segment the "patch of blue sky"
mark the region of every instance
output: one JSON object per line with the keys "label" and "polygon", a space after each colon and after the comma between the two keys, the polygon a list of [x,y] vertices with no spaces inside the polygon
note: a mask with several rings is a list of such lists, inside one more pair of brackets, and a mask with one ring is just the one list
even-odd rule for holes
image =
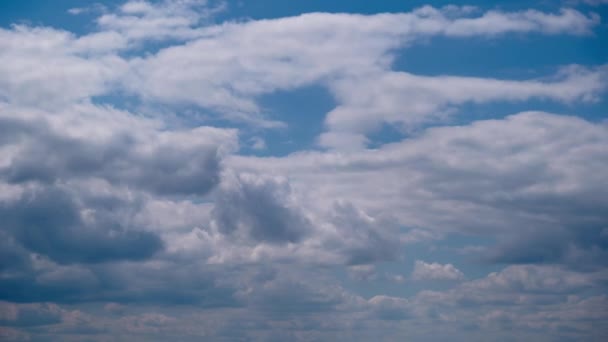
{"label": "patch of blue sky", "polygon": [[[483,10],[496,8],[504,10],[528,9],[531,1],[521,0],[497,1],[437,0],[433,1],[413,0],[408,1],[396,0],[372,1],[330,0],[289,1],[273,0],[263,0],[261,1],[229,1],[230,12],[235,16],[241,16],[256,19],[265,19],[299,15],[303,13],[314,12],[345,13],[370,14],[393,12],[407,12],[425,5],[439,7],[451,5],[462,6],[475,6]],[[535,6],[540,10],[558,10],[562,4],[558,1],[539,1]]]}
{"label": "patch of blue sky", "polygon": [[465,39],[450,37],[435,37],[416,42],[413,46],[398,52],[393,64],[393,70],[431,76],[450,75],[500,78],[518,80],[524,80],[552,75],[558,68],[566,65],[575,64],[590,66],[603,64],[608,62],[608,45],[599,43],[608,40],[608,29],[602,26],[594,35],[582,36],[569,36],[525,35],[513,34],[491,38],[469,37]]}
{"label": "patch of blue sky", "polygon": [[[243,151],[259,155],[265,155],[282,156],[303,149],[318,149],[316,138],[325,130],[323,124],[326,114],[335,107],[336,103],[325,87],[318,84],[290,90],[281,90],[262,96],[257,100],[267,118],[286,122],[286,127],[260,132],[267,141],[267,149],[259,150],[252,149]],[[251,131],[247,133],[256,135],[257,131]]]}
{"label": "patch of blue sky", "polygon": [[[96,30],[95,19],[99,16],[99,12],[93,11],[85,11],[76,15],[69,14],[68,10],[75,8],[87,8],[101,2],[93,1],[69,0],[39,1],[38,0],[4,0],[0,2],[0,26],[4,27],[8,27],[13,24],[23,23],[33,26],[46,26],[63,29],[74,33],[78,35]],[[110,8],[114,8],[125,2],[121,0],[103,0],[103,6]]]}

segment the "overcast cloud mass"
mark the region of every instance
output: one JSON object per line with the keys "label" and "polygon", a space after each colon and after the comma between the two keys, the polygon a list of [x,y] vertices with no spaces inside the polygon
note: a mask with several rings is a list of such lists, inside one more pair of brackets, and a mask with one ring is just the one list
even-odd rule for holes
{"label": "overcast cloud mass", "polygon": [[604,1],[371,1],[255,1],[176,0],[47,1],[25,0],[0,3],[0,341],[446,341],[608,341],[608,105],[608,3]]}

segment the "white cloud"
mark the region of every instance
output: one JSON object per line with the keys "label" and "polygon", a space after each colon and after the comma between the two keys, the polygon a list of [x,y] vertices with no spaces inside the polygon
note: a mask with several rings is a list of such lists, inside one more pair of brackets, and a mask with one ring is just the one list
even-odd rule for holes
{"label": "white cloud", "polygon": [[[437,201],[469,203],[458,210],[471,209],[479,202],[486,205],[528,197],[561,197],[584,191],[595,204],[597,186],[602,183],[598,177],[607,166],[603,161],[607,134],[605,125],[588,122],[579,118],[539,112],[524,112],[499,120],[484,120],[461,126],[431,128],[422,134],[403,141],[359,152],[301,152],[282,158],[230,157],[229,162],[234,168],[268,173],[289,174],[293,184],[317,199],[334,199],[347,198],[366,208],[392,208],[396,205],[401,205],[397,211],[404,214],[403,218],[421,216],[421,207],[407,209],[410,204],[426,201],[426,212],[441,208],[444,214],[434,217],[438,220],[452,212],[457,215],[458,211],[443,207]],[[404,221],[405,226],[436,226],[429,222],[422,224]],[[478,215],[463,214],[471,220],[482,218]],[[406,215],[410,210],[415,210],[417,215]],[[576,196],[580,201],[587,201],[584,196]]]}
{"label": "white cloud", "polygon": [[598,282],[604,281],[606,276],[605,272],[589,273],[581,273],[569,271],[557,266],[521,265],[507,267],[499,272],[490,273],[486,277],[462,283],[455,288],[445,291],[436,291],[424,290],[416,295],[416,301],[428,304],[436,304],[444,306],[458,305],[460,303],[469,303],[484,307],[501,306],[524,306],[536,303],[541,303],[546,299],[549,303],[560,300],[566,294],[595,287]]}
{"label": "white cloud", "polygon": [[591,70],[575,66],[565,68],[551,81],[532,80],[526,81],[513,81],[485,78],[442,76],[431,77],[414,75],[403,72],[383,72],[374,76],[366,75],[364,79],[344,79],[333,82],[331,88],[340,105],[327,114],[326,122],[329,132],[322,135],[319,142],[324,146],[338,148],[360,148],[365,142],[365,134],[378,130],[383,122],[396,125],[403,130],[414,128],[418,125],[443,119],[458,105],[465,103],[486,103],[492,101],[524,101],[532,98],[549,99],[565,102],[572,102],[577,100],[590,101],[597,99],[600,92],[605,89],[605,69]]}
{"label": "white cloud", "polygon": [[[336,201],[346,199],[373,217],[390,218],[403,227],[435,231],[439,233],[456,232],[498,237],[520,236],[524,239],[531,239],[542,231],[540,241],[551,242],[547,247],[557,252],[541,253],[537,260],[559,260],[566,257],[567,242],[587,244],[589,234],[596,237],[597,247],[602,251],[599,227],[606,219],[604,208],[608,205],[603,194],[607,191],[603,176],[608,168],[607,159],[608,132],[605,125],[588,122],[579,118],[527,111],[501,120],[485,120],[462,126],[433,128],[418,136],[399,142],[359,152],[306,152],[293,154],[284,158],[230,157],[227,164],[234,168],[256,173],[289,174],[292,187],[304,203],[309,203],[315,211],[322,211]],[[597,251],[591,259],[601,263],[602,254]],[[584,234],[579,232],[580,227],[588,227]],[[554,235],[563,231],[566,235]]]}
{"label": "white cloud", "polygon": [[0,29],[0,99],[14,104],[21,104],[41,108],[56,107],[88,99],[93,96],[107,92],[120,76],[126,72],[127,65],[124,60],[112,54],[89,55],[83,56],[113,44],[106,41],[116,39],[119,45],[121,38],[110,35],[94,35],[79,39],[70,33],[48,28],[33,28],[22,26],[16,26],[10,30]]}
{"label": "white cloud", "polygon": [[415,280],[460,280],[464,279],[464,274],[459,270],[451,264],[427,263],[420,260],[416,260],[414,265],[414,269],[412,273],[412,278]]}
{"label": "white cloud", "polygon": [[[408,13],[368,15],[314,13],[287,18],[210,25],[202,23],[223,6],[197,0],[157,2],[131,1],[99,18],[99,31],[78,37],[68,32],[46,28],[15,27],[9,30],[1,29],[0,60],[0,98],[16,103],[55,106],[123,90],[136,95],[148,104],[193,105],[219,112],[220,117],[269,128],[285,126],[281,121],[268,118],[256,102],[258,96],[280,90],[288,90],[317,83],[325,85],[337,99],[339,106],[330,112],[326,124],[331,131],[320,137],[321,145],[344,148],[350,146],[357,148],[367,143],[366,134],[382,123],[409,125],[428,121],[452,105],[499,100],[521,100],[537,97],[566,101],[591,98],[600,87],[597,74],[583,69],[573,69],[556,82],[526,81],[520,82],[475,78],[442,77],[432,78],[389,71],[395,50],[410,45],[419,38],[438,35],[456,36],[469,35],[493,36],[499,33],[526,32],[584,34],[597,24],[596,18],[571,10],[550,14],[535,11],[513,12],[490,12],[472,17],[470,9],[450,7],[438,9],[427,6]],[[144,57],[119,57],[118,53],[149,40],[185,40],[186,44],[167,47]],[[508,23],[496,26],[496,20]]]}
{"label": "white cloud", "polygon": [[104,14],[96,20],[101,30],[118,32],[133,44],[137,44],[147,40],[160,41],[171,39],[184,40],[195,38],[201,34],[199,28],[206,19],[224,9],[225,3],[210,4],[205,0],[182,0],[178,1],[164,0],[157,3],[139,0],[131,0],[120,6],[117,12]]}
{"label": "white cloud", "polygon": [[[561,100],[572,100],[594,92],[597,87],[592,75],[587,77],[574,74],[563,82],[549,83],[535,81],[519,82],[465,78],[427,78],[401,73],[389,72],[395,50],[410,45],[419,38],[440,35],[492,36],[499,33],[528,32],[579,34],[587,32],[598,23],[595,19],[570,10],[554,15],[534,11],[506,13],[490,12],[478,17],[463,17],[463,13],[453,14],[454,10],[425,7],[409,13],[368,15],[314,13],[287,18],[222,24],[203,28],[199,37],[181,46],[169,47],[150,57],[131,61],[134,72],[126,79],[127,88],[148,100],[171,104],[186,103],[217,110],[233,120],[260,122],[264,114],[256,102],[256,97],[282,89],[292,89],[317,83],[326,85],[339,101],[339,107],[331,113],[328,122],[331,128],[346,106],[349,110],[343,116],[356,117],[358,127],[365,126],[369,118],[380,115],[379,121],[393,122],[404,121],[420,121],[420,116],[434,114],[433,109],[440,109],[429,98],[433,90],[444,94],[442,105],[476,101],[527,99],[531,97],[546,97]],[[356,139],[360,145],[365,139],[347,134],[352,132],[347,128],[340,138],[334,134],[321,138],[325,144],[344,146],[343,138]],[[421,98],[403,110],[398,106],[409,100]],[[504,19],[508,25],[494,25],[493,20]],[[383,100],[372,95],[389,93]],[[399,99],[404,91],[412,95]],[[442,86],[445,80],[450,86]],[[360,99],[352,94],[363,95]]]}

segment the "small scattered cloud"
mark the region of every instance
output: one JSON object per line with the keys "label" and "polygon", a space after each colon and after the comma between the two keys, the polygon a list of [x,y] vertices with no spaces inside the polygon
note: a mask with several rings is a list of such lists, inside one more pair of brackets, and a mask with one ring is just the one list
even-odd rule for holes
{"label": "small scattered cloud", "polygon": [[412,279],[417,280],[461,280],[465,278],[463,273],[451,264],[427,263],[420,260],[416,260],[414,265],[414,269],[412,273]]}

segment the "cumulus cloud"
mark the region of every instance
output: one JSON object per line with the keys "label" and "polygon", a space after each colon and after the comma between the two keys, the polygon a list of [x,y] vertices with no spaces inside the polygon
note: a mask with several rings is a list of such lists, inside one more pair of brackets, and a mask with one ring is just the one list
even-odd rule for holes
{"label": "cumulus cloud", "polygon": [[513,307],[524,306],[534,303],[550,305],[565,299],[565,295],[574,291],[584,294],[584,290],[592,289],[597,283],[603,281],[605,274],[601,273],[581,273],[569,271],[557,266],[516,265],[518,266],[510,266],[499,272],[490,273],[486,277],[462,283],[457,287],[444,292],[425,290],[416,295],[416,299],[421,302],[439,304],[443,306],[460,305],[464,307],[477,305],[488,308],[495,306]]}
{"label": "cumulus cloud", "polygon": [[304,193],[293,191],[289,182],[286,178],[248,173],[224,174],[223,182],[214,193],[214,204],[210,214],[209,229],[191,231],[198,237],[196,243],[175,252],[182,253],[204,246],[215,250],[209,257],[212,262],[226,263],[243,262],[275,262],[280,260],[307,264],[336,265],[368,265],[375,262],[395,260],[400,255],[399,246],[399,239],[393,239],[399,233],[395,225],[391,220],[372,216],[347,201],[337,201],[322,211],[308,203]]}
{"label": "cumulus cloud", "polygon": [[416,260],[414,265],[414,269],[412,273],[412,278],[415,280],[460,280],[464,278],[464,274],[458,269],[451,264],[427,263],[420,260]]}
{"label": "cumulus cloud", "polygon": [[[161,131],[152,122],[130,118],[128,113],[89,106],[70,108],[71,114],[63,114],[58,118],[49,117],[48,112],[37,112],[18,107],[4,106],[4,114],[0,116],[2,126],[13,139],[0,141],[5,146],[3,157],[6,162],[0,168],[0,175],[9,183],[15,184],[33,181],[49,184],[59,181],[78,179],[104,179],[111,183],[137,187],[161,194],[204,194],[219,182],[220,156],[228,149],[236,137],[234,131],[203,127],[194,128],[181,131]],[[132,125],[139,125],[141,130],[131,130],[127,127],[119,128],[101,121],[105,114]],[[72,127],[60,127],[67,121],[84,113],[90,120],[70,123]],[[97,130],[96,136],[86,135],[86,130]]]}
{"label": "cumulus cloud", "polygon": [[[462,283],[449,291],[422,291],[409,301],[418,317],[431,317],[438,323],[448,325],[458,322],[467,322],[471,331],[485,332],[489,329],[501,334],[518,329],[523,336],[536,334],[543,331],[556,329],[567,333],[570,339],[582,338],[585,329],[592,329],[599,337],[606,334],[605,329],[595,330],[589,320],[596,318],[605,319],[606,311],[600,307],[605,300],[605,296],[586,295],[582,297],[569,295],[574,292],[582,294],[596,286],[605,275],[597,274],[584,274],[567,271],[555,266],[511,266],[499,272],[491,273],[486,277]],[[571,319],[564,319],[567,315]]]}
{"label": "cumulus cloud", "polygon": [[393,260],[399,255],[398,248],[398,241],[394,240],[394,236],[398,234],[392,222],[370,216],[362,210],[347,202],[338,202],[334,204],[329,220],[333,226],[332,237],[325,243],[325,247],[331,250],[336,248],[344,254],[347,258],[346,263],[352,265],[363,265],[386,260]]}
{"label": "cumulus cloud", "polygon": [[89,212],[86,218],[81,217],[80,209],[71,196],[60,189],[48,188],[44,190],[25,194],[17,202],[0,204],[0,213],[4,219],[3,228],[11,232],[16,239],[25,247],[32,251],[49,257],[61,263],[78,262],[99,262],[117,259],[146,259],[162,248],[162,243],[159,237],[151,233],[129,227],[125,227],[121,217],[115,218],[103,211],[120,204],[121,200],[114,200],[118,203],[111,203],[111,198],[108,208],[98,207]]}
{"label": "cumulus cloud", "polygon": [[232,177],[227,177],[216,198],[215,207],[212,213],[214,226],[222,233],[239,235],[259,241],[274,243],[298,242],[311,230],[310,223],[305,214],[301,213],[299,208],[291,197],[290,190],[287,182],[283,179],[266,179],[249,174],[242,174]]}
{"label": "cumulus cloud", "polygon": [[[303,153],[281,158],[231,157],[229,163],[238,169],[268,173],[268,169],[289,173],[294,189],[308,193],[310,198],[325,199],[345,198],[364,210],[393,216],[402,226],[444,232],[470,233],[508,238],[518,236],[525,240],[536,236],[549,236],[555,232],[565,231],[567,236],[580,236],[575,239],[554,239],[561,247],[573,244],[583,250],[588,246],[595,246],[592,250],[604,250],[600,227],[606,222],[603,173],[608,166],[604,163],[608,136],[605,125],[588,122],[579,118],[527,111],[504,119],[479,121],[469,125],[434,128],[417,137],[363,152]],[[595,263],[601,263],[601,253],[588,254]],[[547,254],[547,260],[558,261],[560,254]],[[332,201],[316,201],[319,206],[330,206]],[[583,233],[580,227],[586,227]]]}
{"label": "cumulus cloud", "polygon": [[100,95],[110,90],[111,86],[126,69],[127,65],[124,60],[112,53],[103,52],[99,54],[94,53],[106,45],[113,49],[113,44],[120,44],[121,37],[116,37],[110,34],[97,35],[78,38],[72,33],[56,29],[41,27],[15,26],[11,29],[0,28],[0,96],[0,100],[15,104],[28,105],[35,107],[56,107],[70,104],[75,101],[84,100],[96,95]]}

